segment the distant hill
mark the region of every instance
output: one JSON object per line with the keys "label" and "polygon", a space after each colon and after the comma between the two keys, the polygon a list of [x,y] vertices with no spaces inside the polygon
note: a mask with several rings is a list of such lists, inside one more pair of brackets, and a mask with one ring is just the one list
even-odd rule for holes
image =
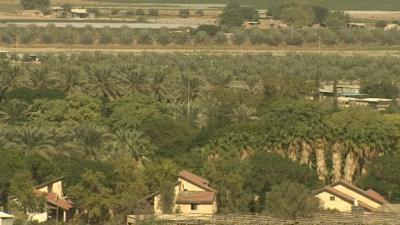
{"label": "distant hill", "polygon": [[[331,9],[348,10],[369,10],[367,11],[376,10],[383,10],[387,11],[400,10],[400,0],[322,0],[322,4],[327,7]],[[185,3],[192,4],[224,4],[232,2],[239,2],[244,5],[251,5],[257,8],[267,8],[285,1],[286,0],[244,0],[240,1],[236,0],[105,0],[112,2],[137,3],[170,3],[181,4]],[[92,0],[97,1],[99,0]]]}

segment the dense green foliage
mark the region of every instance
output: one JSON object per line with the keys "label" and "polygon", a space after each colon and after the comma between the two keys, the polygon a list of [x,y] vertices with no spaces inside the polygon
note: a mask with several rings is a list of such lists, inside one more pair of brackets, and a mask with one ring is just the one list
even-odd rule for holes
{"label": "dense green foliage", "polygon": [[338,29],[345,27],[348,22],[350,22],[350,17],[339,11],[331,12],[328,9],[316,4],[312,1],[288,1],[273,7],[267,13],[272,16],[274,19],[281,20],[285,22],[294,27],[305,27],[310,26],[314,24],[318,24],[332,28]]}
{"label": "dense green foliage", "polygon": [[318,199],[310,198],[311,192],[304,185],[297,183],[283,182],[282,184],[276,185],[272,187],[272,191],[267,195],[267,211],[277,215],[291,218],[302,217],[309,215],[310,213],[318,211]]}
{"label": "dense green foliage", "polygon": [[248,7],[243,7],[240,5],[236,3],[231,3],[226,6],[220,16],[220,23],[222,26],[226,26],[228,28],[236,27],[240,27],[243,25],[244,21],[258,21],[259,17],[258,13],[254,8]]}
{"label": "dense green foliage", "polygon": [[28,10],[37,9],[44,10],[48,8],[50,5],[50,1],[48,0],[21,0],[21,4],[24,9],[30,9]]}
{"label": "dense green foliage", "polygon": [[395,111],[379,112],[363,107],[335,108],[332,99],[309,100],[320,82],[332,82],[336,80],[360,81],[362,88],[372,94],[381,93],[385,88],[372,88],[383,83],[392,89],[385,95],[395,96],[399,89],[399,65],[397,57],[350,57],[307,55],[274,56],[267,54],[230,55],[172,54],[47,54],[39,57],[43,64],[35,64],[11,54],[0,59],[0,168],[3,172],[0,176],[1,205],[7,206],[7,197],[15,193],[26,200],[25,209],[41,207],[25,192],[16,193],[17,188],[25,190],[48,179],[65,175],[66,192],[76,204],[82,220],[93,225],[107,221],[119,222],[122,216],[132,212],[143,213],[149,208],[134,204],[147,195],[164,189],[174,182],[180,169],[187,169],[207,178],[219,192],[218,199],[221,212],[260,212],[268,210],[267,193],[276,190],[272,187],[285,181],[304,185],[303,194],[333,180],[344,178],[349,181],[360,179],[370,167],[371,173],[365,184],[380,190],[377,182],[383,179],[395,189],[397,183],[395,175],[381,173],[379,160],[372,164],[378,156],[398,154],[398,118]]}
{"label": "dense green foliage", "polygon": [[[183,30],[178,32],[167,29],[131,29],[126,27],[118,28],[109,28],[95,29],[91,27],[81,28],[74,28],[70,27],[62,28],[57,28],[52,25],[45,27],[38,27],[32,24],[26,28],[18,28],[12,25],[0,29],[0,43],[16,45],[17,40],[19,44],[50,44],[59,43],[68,45],[71,44],[82,44],[86,45],[99,44],[104,45],[108,44],[133,45],[167,45],[171,44],[180,45],[221,45],[219,44],[241,45],[246,44],[272,46],[304,46],[317,45],[321,40],[321,44],[326,46],[345,45],[359,45],[394,46],[400,44],[400,30],[385,31],[384,29],[376,29],[370,30],[362,29],[350,30],[345,28],[342,20],[329,19],[336,16],[332,16],[327,19],[327,24],[333,29],[303,28],[305,29],[285,28],[272,28],[263,30],[258,28],[248,29],[233,29],[234,36],[229,36],[220,30],[223,29],[219,26],[207,25],[201,26],[197,29],[190,32]],[[201,37],[198,33],[202,30]]]}

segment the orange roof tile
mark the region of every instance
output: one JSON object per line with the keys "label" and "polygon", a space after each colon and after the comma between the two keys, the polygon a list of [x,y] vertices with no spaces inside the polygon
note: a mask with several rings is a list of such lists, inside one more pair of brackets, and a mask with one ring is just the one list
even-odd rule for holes
{"label": "orange roof tile", "polygon": [[178,204],[212,204],[215,198],[215,192],[208,192],[204,191],[196,192],[187,191],[183,191],[179,193],[178,194],[176,202]]}
{"label": "orange roof tile", "polygon": [[190,172],[185,170],[184,170],[179,173],[179,177],[204,189],[212,192],[216,192],[216,190],[215,190],[210,187],[209,186],[209,181]]}

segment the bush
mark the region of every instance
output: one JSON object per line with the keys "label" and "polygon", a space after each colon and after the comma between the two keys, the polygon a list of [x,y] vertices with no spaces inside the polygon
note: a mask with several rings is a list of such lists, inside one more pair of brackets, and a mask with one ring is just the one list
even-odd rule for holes
{"label": "bush", "polygon": [[122,44],[127,45],[132,44],[134,40],[134,36],[132,30],[129,28],[125,26],[121,28],[119,34],[119,42]]}
{"label": "bush", "polygon": [[319,202],[317,198],[311,198],[311,192],[303,185],[296,182],[284,182],[278,185],[272,186],[272,191],[267,194],[267,203],[266,210],[269,212],[278,216],[288,217],[290,218],[303,217],[315,212],[318,210]]}
{"label": "bush", "polygon": [[33,9],[37,9],[41,10],[49,8],[50,4],[49,0],[21,0],[21,4],[24,9],[32,10]]}
{"label": "bush", "polygon": [[196,10],[195,15],[199,17],[205,16],[204,15],[204,11],[202,10]]}
{"label": "bush", "polygon": [[224,9],[220,17],[220,24],[229,28],[237,27],[241,27],[243,24],[245,20],[245,19],[242,13],[242,8],[239,4],[235,3],[229,3]]}
{"label": "bush", "polygon": [[217,32],[221,30],[221,27],[220,26],[212,25],[201,25],[197,28],[196,32],[203,31],[205,31],[209,36],[213,36],[216,35]]}
{"label": "bush", "polygon": [[246,33],[242,30],[238,30],[236,31],[235,31],[232,37],[232,43],[236,45],[243,45],[246,41]]}
{"label": "bush", "polygon": [[219,44],[223,44],[227,43],[228,39],[225,33],[221,31],[218,31],[215,36],[214,39],[215,43]]}
{"label": "bush", "polygon": [[136,11],[136,15],[140,16],[144,16],[145,15],[145,11],[142,9],[137,9]]}
{"label": "bush", "polygon": [[321,42],[326,45],[332,45],[336,44],[338,40],[337,36],[333,31],[329,30],[322,30],[321,35]]}
{"label": "bush", "polygon": [[137,40],[137,42],[140,44],[151,44],[153,43],[153,39],[150,31],[151,30],[143,29],[138,33]]}
{"label": "bush", "polygon": [[206,42],[207,42],[208,38],[209,38],[207,33],[204,31],[200,31],[195,34],[194,39],[195,43],[202,44]]}
{"label": "bush", "polygon": [[171,37],[168,30],[166,29],[161,29],[158,34],[157,38],[157,42],[162,45],[167,45],[172,42]]}
{"label": "bush", "polygon": [[65,28],[56,29],[58,30],[57,35],[58,33],[57,41],[61,43],[73,44],[75,40],[75,32],[72,26],[70,26],[70,25]]}
{"label": "bush", "polygon": [[252,45],[253,44],[258,45],[264,43],[265,39],[265,33],[261,30],[257,28],[253,29],[252,29],[249,35],[249,39]]}
{"label": "bush", "polygon": [[131,16],[135,16],[136,15],[135,11],[131,10],[128,10],[126,13],[126,15]]}
{"label": "bush", "polygon": [[179,15],[178,16],[182,18],[186,18],[190,16],[190,10],[188,9],[182,9],[180,10],[179,11]]}
{"label": "bush", "polygon": [[375,25],[377,28],[385,28],[388,24],[388,22],[383,20],[380,20],[376,22]]}
{"label": "bush", "polygon": [[189,42],[190,42],[191,37],[189,33],[184,31],[182,32],[177,34],[175,41],[175,43],[179,45],[183,45]]}
{"label": "bush", "polygon": [[40,38],[43,43],[54,43],[56,39],[56,31],[55,33],[56,28],[55,25],[51,24],[52,25],[47,25],[42,32]]}
{"label": "bush", "polygon": [[113,40],[114,33],[113,32],[111,28],[107,27],[102,29],[101,30],[99,34],[99,43],[104,44],[108,44],[112,42]]}
{"label": "bush", "polygon": [[286,30],[286,35],[285,33],[286,39],[286,43],[289,45],[299,46],[303,44],[304,41],[303,40],[301,35],[297,30],[293,29],[290,29]]}
{"label": "bush", "polygon": [[111,15],[115,15],[114,16],[118,14],[119,14],[120,10],[118,9],[112,9],[111,11]]}
{"label": "bush", "polygon": [[268,29],[265,34],[265,43],[271,46],[277,46],[282,43],[282,34],[278,31],[280,30],[274,29]]}
{"label": "bush", "polygon": [[159,11],[156,9],[151,9],[148,11],[148,15],[154,17],[160,16],[159,15]]}
{"label": "bush", "polygon": [[85,31],[81,33],[80,38],[80,43],[83,44],[90,45],[88,44],[93,44],[95,39],[94,36],[95,38],[95,33],[89,30],[85,30]]}

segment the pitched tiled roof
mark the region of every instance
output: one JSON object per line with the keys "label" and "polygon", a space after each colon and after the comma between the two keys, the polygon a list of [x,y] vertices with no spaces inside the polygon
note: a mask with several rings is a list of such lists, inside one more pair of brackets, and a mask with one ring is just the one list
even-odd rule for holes
{"label": "pitched tiled roof", "polygon": [[215,192],[217,191],[215,190],[210,187],[209,186],[209,181],[190,172],[185,170],[184,170],[179,173],[179,177],[183,179],[204,189],[208,191]]}
{"label": "pitched tiled roof", "polygon": [[215,192],[209,192],[205,191],[195,192],[187,191],[183,191],[179,193],[178,194],[176,202],[178,204],[212,204],[215,198]]}
{"label": "pitched tiled roof", "polygon": [[373,197],[382,201],[382,202],[389,203],[383,196],[374,190],[372,189],[370,189],[365,192],[367,193],[372,197]]}
{"label": "pitched tiled roof", "polygon": [[69,210],[73,208],[74,207],[73,204],[69,201],[62,199],[57,196],[57,194],[53,193],[47,193],[46,195],[47,203],[49,203],[53,205],[57,206],[65,210]]}
{"label": "pitched tiled roof", "polygon": [[377,196],[371,195],[365,191],[349,183],[344,180],[340,180],[328,186],[333,187],[334,187],[338,185],[342,185],[365,197],[380,204],[383,204],[387,201],[385,200],[383,201],[382,199],[375,197]]}

